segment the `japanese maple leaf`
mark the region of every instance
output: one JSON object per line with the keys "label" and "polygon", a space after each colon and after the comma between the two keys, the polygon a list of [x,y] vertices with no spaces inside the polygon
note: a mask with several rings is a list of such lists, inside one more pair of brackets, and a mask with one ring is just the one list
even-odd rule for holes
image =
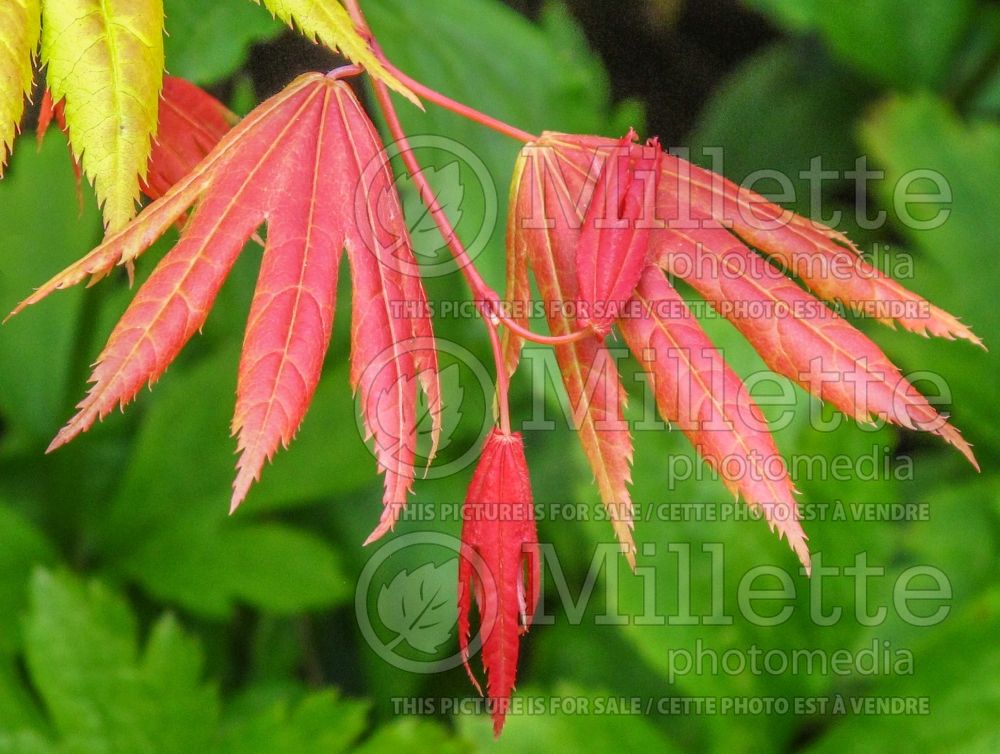
{"label": "japanese maple leaf", "polygon": [[164,18],[162,0],[42,0],[34,10],[41,18],[41,60],[45,67],[46,85],[57,101],[63,101],[72,151],[83,172],[93,185],[109,232],[119,231],[134,215],[155,132],[164,64],[163,24]]}
{"label": "japanese maple leaf", "polygon": [[346,248],[353,282],[351,381],[361,397],[361,412],[373,437],[379,469],[385,476],[385,511],[377,533],[390,529],[413,484],[418,389],[424,390],[438,432],[440,411],[437,358],[429,319],[392,311],[393,301],[426,301],[398,198],[391,189],[393,178],[375,128],[348,86],[332,77],[308,73],[256,109],[222,139],[197,166],[123,229],[75,264],[49,281],[18,307],[15,313],[58,289],[107,275],[116,265],[129,265],[191,207],[196,207],[177,244],[157,266],[115,328],[94,369],[91,390],[49,449],[65,444],[115,408],[129,403],[143,385],[155,382],[204,323],[223,282],[247,241],[263,222],[268,225],[267,242],[249,318],[240,367],[233,429],[241,455],[231,503],[236,508],[280,444],[291,442],[315,392],[332,331],[340,253]]}
{"label": "japanese maple leaf", "polygon": [[464,504],[458,592],[458,626],[460,653],[470,678],[478,690],[483,692],[470,666],[471,603],[474,598],[479,610],[479,634],[482,646],[481,653],[487,676],[487,690],[496,736],[502,730],[515,684],[520,634],[529,629],[540,594],[541,571],[530,479],[521,436],[495,429],[487,439]]}
{"label": "japanese maple leaf", "polygon": [[[414,220],[410,222],[409,231],[418,255],[434,260],[442,240],[432,215],[420,202],[413,177],[404,172],[397,177],[396,188],[403,197],[412,196],[414,202],[421,210]],[[461,180],[461,171],[458,162],[452,162],[440,168],[427,166],[421,171],[423,179],[432,185],[440,186],[436,196],[439,206],[446,210],[453,223],[458,226],[464,214],[462,207],[465,196],[465,187]],[[431,239],[427,242],[420,243],[425,238]]]}
{"label": "japanese maple leaf", "polygon": [[[631,141],[548,133],[524,148],[515,175],[508,266],[508,297],[522,303],[529,297],[528,268],[535,274],[553,333],[566,335],[572,328],[564,310],[595,305],[598,296],[624,297],[620,284],[632,285],[630,304],[616,324],[641,366],[649,373],[662,418],[679,427],[732,491],[763,511],[771,527],[786,537],[808,571],[809,559],[790,477],[759,410],[743,384],[712,344],[662,271],[686,281],[735,325],[771,367],[859,422],[879,418],[903,427],[935,433],[959,449],[978,469],[971,447],[909,382],[872,341],[822,302],[821,298],[859,306],[867,302],[912,302],[928,313],[925,318],[902,317],[895,322],[914,332],[981,343],[965,325],[871,267],[842,234],[791,213],[720,177],[664,152],[655,158],[657,175],[653,198],[640,201],[634,173],[650,164]],[[598,336],[556,348],[570,400],[582,406],[576,419],[582,443],[626,554],[633,550],[627,488],[632,439],[620,420],[624,396],[604,343],[605,322],[590,322]],[[773,258],[801,278],[816,296],[800,288],[766,257]],[[507,367],[516,368],[519,339],[507,338]],[[741,304],[758,304],[771,316],[747,317]],[[610,236],[599,225],[609,219],[627,221]],[[633,165],[622,172],[622,157]],[[590,377],[596,388],[583,389]]]}

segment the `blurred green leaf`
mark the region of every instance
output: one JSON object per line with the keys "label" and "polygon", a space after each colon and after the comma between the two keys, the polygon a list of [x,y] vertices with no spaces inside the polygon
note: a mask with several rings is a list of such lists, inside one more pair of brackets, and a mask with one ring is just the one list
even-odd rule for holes
{"label": "blurred green leaf", "polygon": [[[58,270],[88,250],[100,234],[100,224],[89,191],[83,201],[84,212],[81,217],[72,169],[72,163],[62,134],[50,133],[40,153],[28,137],[19,140],[8,172],[0,187],[0,236],[3,240],[3,263],[0,267],[0,309],[5,313]],[[62,420],[77,339],[82,335],[76,328],[83,298],[80,290],[62,292],[4,325],[0,339],[0,411],[7,426],[3,444],[9,447],[22,443],[43,444]]]}
{"label": "blurred green leaf", "polygon": [[403,751],[414,754],[458,754],[475,751],[471,744],[463,740],[452,737],[445,728],[431,721],[409,718],[402,718],[380,728],[360,746],[355,749],[357,754],[398,754]]}
{"label": "blurred green leaf", "polygon": [[17,752],[22,751],[13,746],[13,742],[8,739],[5,745],[5,738],[23,730],[39,728],[43,727],[44,721],[29,692],[23,685],[13,658],[0,657],[0,752]]}
{"label": "blurred green leaf", "polygon": [[[914,280],[903,282],[938,305],[960,317],[984,338],[990,353],[984,353],[966,343],[927,342],[917,338],[885,335],[891,353],[912,371],[930,365],[950,386],[954,405],[950,412],[956,425],[966,428],[977,451],[1000,455],[1000,429],[994,417],[1000,398],[997,380],[983,379],[982,375],[1000,373],[1000,354],[992,341],[1000,327],[1000,309],[996,304],[996,292],[1000,286],[1000,267],[983,263],[983,249],[1000,248],[1000,229],[996,222],[1000,209],[1000,125],[982,120],[964,124],[945,103],[929,95],[889,99],[866,119],[861,130],[863,140],[887,175],[882,185],[883,205],[894,210],[889,215],[896,227],[925,257],[917,267]],[[911,185],[909,179],[923,175],[941,176],[952,200],[944,204],[902,205],[905,191],[939,193],[939,188],[922,180]],[[932,220],[944,210],[937,227],[921,227],[913,222]]]}
{"label": "blurred green leaf", "polygon": [[[493,0],[372,0],[364,6],[374,31],[390,58],[411,76],[453,98],[528,131],[559,130],[574,132],[603,133],[619,128],[612,110],[607,76],[570,14],[553,6],[544,15],[539,26]],[[459,164],[465,193],[461,207],[449,208],[459,234],[471,246],[482,231],[486,243],[470,250],[481,253],[477,265],[493,286],[500,286],[504,278],[504,234],[509,180],[520,144],[434,106],[423,112],[404,104],[400,114],[409,135],[434,135],[417,152],[436,191],[446,191],[453,182],[445,167]],[[430,234],[416,248],[422,260],[442,261],[448,256],[441,240]],[[424,215],[413,191],[405,191],[404,198],[410,218]],[[474,156],[463,155],[470,148]]]}
{"label": "blurred green leaf", "polygon": [[334,605],[344,601],[350,592],[350,586],[341,573],[338,558],[327,544],[311,533],[277,524],[234,524],[227,528],[225,520],[207,521],[188,516],[159,532],[147,533],[136,549],[114,564],[114,570],[137,581],[152,595],[211,618],[227,618],[238,600],[280,614],[287,614]]}
{"label": "blurred green leaf", "polygon": [[996,751],[1000,743],[1000,729],[997,725],[996,711],[1000,705],[1000,648],[995,639],[1000,629],[1000,593],[994,591],[973,602],[967,602],[962,614],[951,621],[947,631],[937,634],[915,653],[914,664],[919,670],[915,675],[892,678],[872,689],[870,695],[876,699],[913,698],[927,700],[929,714],[857,714],[838,720],[829,734],[807,750],[812,754],[849,751],[856,752],[884,750],[884,741],[905,741],[907,748],[915,751],[954,754],[981,754]]}
{"label": "blurred green leaf", "polygon": [[68,752],[188,753],[204,749],[210,742],[217,711],[214,691],[200,682],[201,658],[197,646],[184,636],[174,619],[165,616],[154,625],[142,655],[138,654],[136,623],[124,601],[98,583],[82,584],[73,577],[38,571],[32,581],[31,608],[26,624],[27,662],[34,683],[44,701],[54,727]]}
{"label": "blurred green leaf", "polygon": [[20,647],[21,632],[20,615],[27,602],[29,578],[37,564],[50,564],[54,562],[55,555],[45,536],[23,517],[5,504],[0,504],[0,656],[17,651]]}
{"label": "blurred green leaf", "polygon": [[[227,501],[233,472],[232,443],[226,430],[231,409],[232,375],[237,358],[226,349],[186,369],[181,368],[158,385],[120,488],[100,536],[111,570],[134,579],[153,595],[212,617],[226,617],[238,599],[282,614],[330,605],[345,599],[349,591],[334,550],[316,535],[282,524],[255,521],[249,508],[229,518]],[[324,469],[324,476],[336,484],[337,478]]]}
{"label": "blurred green leaf", "polygon": [[[236,341],[228,340],[218,353],[192,354],[189,368],[180,367],[179,380],[168,374],[152,394],[139,397],[150,404],[135,451],[124,477],[113,519],[107,527],[112,531],[157,515],[170,516],[174,500],[179,497],[225,513],[236,468],[235,443],[228,434],[234,405],[237,364]],[[238,515],[307,505],[340,494],[354,492],[377,481],[376,463],[356,428],[354,403],[347,377],[346,359],[340,356],[338,365],[323,377],[298,436],[288,450],[278,453],[273,463],[265,467],[261,482],[254,487]],[[134,500],[143,500],[146,513],[134,510]],[[335,343],[327,358],[338,361],[339,354]],[[197,473],[192,473],[192,458],[197,459]],[[127,531],[121,532],[125,541],[131,537]]]}
{"label": "blurred green leaf", "polygon": [[[164,616],[152,626],[143,652],[138,651],[137,622],[125,600],[97,582],[83,583],[72,575],[37,571],[32,582],[32,604],[26,621],[28,637],[27,663],[30,675],[51,718],[57,743],[51,745],[37,728],[42,724],[14,680],[0,667],[0,752],[14,754],[53,752],[80,754],[189,754],[201,751],[217,754],[334,754],[350,750],[367,727],[368,702],[342,698],[335,690],[304,694],[294,683],[282,691],[252,687],[228,705],[220,723],[220,706],[214,688],[202,682],[202,654],[196,642],[186,636],[172,617]],[[396,724],[366,742],[367,751],[384,751],[386,746],[407,742],[417,729],[450,751],[451,738],[435,725]]]}
{"label": "blurred green leaf", "polygon": [[919,3],[908,0],[743,0],[749,5],[765,13],[794,31],[818,31],[835,54],[875,81],[903,89],[938,88],[946,83],[954,54],[969,29],[975,8],[975,0],[923,0]]}
{"label": "blurred green leaf", "polygon": [[[824,199],[851,187],[842,174],[854,167],[859,150],[853,139],[853,124],[860,115],[870,91],[853,77],[831,65],[828,59],[801,44],[781,43],[751,57],[725,83],[703,112],[690,144],[692,161],[720,171],[738,183],[758,175],[762,178],[751,187],[760,192],[782,194],[784,189],[772,178],[764,178],[763,170],[770,176],[780,173],[790,181],[797,200],[794,204],[782,199],[784,205],[806,214],[818,207],[817,197],[812,197],[809,179],[800,174],[810,170],[813,159],[820,158],[822,171],[838,171],[840,180],[825,179],[821,185]],[[724,150],[717,165],[708,149]]]}
{"label": "blurred green leaf", "polygon": [[281,33],[286,27],[274,19],[260,6],[245,0],[217,0],[207,3],[196,0],[164,0],[167,35],[165,39],[166,64],[169,73],[203,85],[215,83],[232,75],[245,61],[251,44],[272,38]]}
{"label": "blurred green leaf", "polygon": [[823,0],[742,0],[745,4],[767,15],[782,25],[792,30],[799,31],[807,31],[814,27],[820,14],[820,6]]}
{"label": "blurred green leaf", "polygon": [[458,566],[457,560],[452,560],[439,566],[429,562],[411,573],[404,570],[399,572],[391,582],[380,590],[377,602],[379,616],[385,626],[396,634],[395,642],[404,641],[412,647],[428,654],[434,654],[444,642],[451,639],[451,631],[457,621],[457,609],[454,597],[454,586],[456,582]]}
{"label": "blurred green leaf", "polygon": [[978,476],[966,473],[964,481],[951,483],[941,478],[938,471],[927,462],[917,466],[914,480],[906,485],[906,500],[927,503],[929,520],[907,524],[899,534],[899,544],[912,562],[930,563],[947,575],[952,589],[960,601],[971,600],[996,584],[997,554],[1000,550],[1000,530],[996,526],[1000,509],[1000,476],[994,470]]}
{"label": "blurred green leaf", "polygon": [[[893,545],[894,529],[853,516],[852,506],[894,502],[900,497],[899,483],[890,477],[859,478],[858,459],[890,457],[893,452],[894,432],[884,429],[874,433],[843,418],[835,431],[817,429],[809,419],[815,401],[797,390],[792,406],[768,407],[769,419],[788,425],[775,433],[797,486],[804,492],[799,504],[808,515],[804,523],[816,561],[840,569],[841,576],[823,581],[824,604],[841,606],[845,619],[832,626],[816,625],[810,614],[811,586],[788,549],[762,522],[746,515],[745,503],[733,500],[679,433],[653,430],[637,433],[634,495],[642,511],[635,526],[641,578],[612,560],[614,571],[601,574],[613,605],[628,619],[619,631],[663,682],[659,695],[705,697],[782,697],[829,692],[838,678],[829,674],[733,674],[713,671],[710,658],[703,670],[673,673],[689,657],[747,652],[749,647],[786,654],[794,648],[828,652],[862,643],[867,631],[850,617],[856,602],[853,581],[842,574],[862,551],[874,565],[893,563],[900,547]],[[799,720],[792,716],[706,716],[697,716],[684,728],[687,735],[699,735],[699,747],[708,750],[783,751],[795,737]],[[758,567],[786,572],[794,590],[794,612],[778,626],[763,625],[739,606],[740,585]],[[727,322],[710,316],[703,323],[713,340],[742,377],[763,376],[761,361]],[[873,584],[870,597],[876,605],[892,599],[889,579]],[[602,595],[583,622],[600,622],[605,600]],[[774,615],[782,605],[754,607],[762,615]],[[848,512],[843,520],[834,520],[835,505]],[[600,532],[598,542],[607,542],[607,533]],[[635,412],[643,409],[638,400],[633,399]]]}
{"label": "blurred green leaf", "polygon": [[33,731],[26,730],[11,734],[0,733],[0,754],[54,754],[56,750],[45,738]]}
{"label": "blurred green leaf", "polygon": [[964,112],[983,117],[997,117],[1000,113],[1000,6],[994,3],[979,3],[976,9],[970,33],[956,56],[955,69],[949,98]]}
{"label": "blurred green leaf", "polygon": [[342,698],[334,691],[310,694],[294,704],[287,699],[282,699],[259,708],[245,708],[229,714],[222,733],[219,754],[332,754],[353,750],[352,745],[365,730],[368,708],[367,703]]}

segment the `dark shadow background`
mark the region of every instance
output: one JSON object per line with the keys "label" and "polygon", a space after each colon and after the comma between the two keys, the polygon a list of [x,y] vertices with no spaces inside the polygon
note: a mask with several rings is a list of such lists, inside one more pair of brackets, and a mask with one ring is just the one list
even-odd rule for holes
{"label": "dark shadow background", "polygon": [[[668,144],[678,144],[691,131],[700,112],[718,84],[738,63],[778,37],[778,33],[762,18],[735,0],[702,0],[682,3],[677,0],[629,0],[609,3],[604,0],[570,0],[566,3],[585,30],[594,49],[599,53],[609,71],[615,99],[636,98],[647,106],[649,133],[658,135]],[[333,66],[335,58],[297,35],[288,32],[272,43],[256,46],[248,65],[260,96],[271,95],[299,73]],[[539,0],[507,0],[507,4],[534,19],[544,3]]]}

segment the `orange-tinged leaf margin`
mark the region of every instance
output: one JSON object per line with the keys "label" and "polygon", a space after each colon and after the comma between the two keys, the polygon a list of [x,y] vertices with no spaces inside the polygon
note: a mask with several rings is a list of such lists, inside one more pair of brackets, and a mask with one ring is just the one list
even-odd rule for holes
{"label": "orange-tinged leaf margin", "polygon": [[[201,325],[224,277],[247,239],[262,221],[274,222],[282,200],[294,202],[303,192],[289,189],[286,182],[302,171],[302,152],[316,142],[317,124],[333,112],[341,130],[337,139],[340,166],[306,161],[310,176],[319,171],[331,190],[318,192],[329,205],[319,212],[327,219],[337,217],[344,235],[332,246],[347,250],[356,291],[351,362],[353,386],[362,392],[363,410],[378,405],[380,393],[395,392],[403,419],[383,443],[385,423],[367,412],[365,422],[377,437],[380,470],[386,477],[386,511],[381,526],[390,528],[416,477],[412,459],[393,457],[392,438],[402,438],[401,446],[410,453],[416,444],[417,383],[427,395],[433,422],[433,440],[436,447],[441,429],[441,400],[436,351],[431,324],[421,312],[403,317],[392,316],[391,301],[426,300],[388,160],[376,130],[348,85],[334,77],[308,73],[259,107],[227,134],[193,171],[147,208],[134,222],[27,298],[14,313],[60,288],[105,275],[117,265],[128,265],[196,202],[201,201],[180,240],[143,287],[114,333],[95,371],[95,385],[74,418],[52,443],[57,448],[118,405],[129,402],[144,381],[155,381],[185,343]],[[364,307],[385,311],[385,342],[369,351],[372,332]],[[391,352],[389,385],[363,378],[371,366],[380,367]],[[161,315],[178,306],[188,308],[165,326]],[[276,443],[295,430],[281,425]],[[381,206],[373,215],[370,198],[378,196]],[[180,277],[169,275],[163,268],[180,267]],[[209,245],[224,240],[218,252]],[[319,94],[326,106],[314,106]],[[241,490],[247,478],[238,475]]]}
{"label": "orange-tinged leaf margin", "polygon": [[111,412],[116,406],[125,407],[145,384],[155,383],[194,334],[200,330],[223,283],[246,242],[273,209],[286,178],[284,162],[289,154],[295,156],[296,143],[307,137],[308,115],[319,93],[319,87],[299,90],[298,97],[285,101],[286,112],[264,121],[229,159],[211,180],[192,218],[175,247],[169,251],[137,293],[113,331],[94,368],[91,391],[79,405],[77,413],[53,440],[50,451],[62,446]]}
{"label": "orange-tinged leaf margin", "polygon": [[[789,377],[858,422],[868,422],[873,416],[907,428],[938,434],[962,453],[975,468],[979,467],[970,445],[905,378],[870,339],[743,244],[738,234],[751,232],[746,214],[761,211],[773,221],[770,244],[786,243],[800,254],[817,254],[832,243],[860,254],[841,233],[824,227],[747,192],[738,193],[736,187],[720,177],[669,155],[663,164],[656,213],[659,224],[667,226],[669,233],[655,233],[649,259],[693,286],[704,298],[724,312],[774,370]],[[614,139],[545,133],[539,143],[549,145],[568,164],[585,176],[600,160],[601,152],[614,147]],[[760,320],[734,314],[733,304],[761,302],[786,315]],[[713,218],[721,212],[732,230]],[[865,383],[859,399],[855,382]],[[828,380],[828,372],[839,379]],[[818,368],[818,380],[811,373]]]}
{"label": "orange-tinged leaf margin", "polygon": [[[417,472],[415,467],[419,417],[417,411],[418,387],[425,391],[432,420],[432,446],[437,448],[441,426],[441,395],[438,383],[438,364],[430,322],[426,317],[426,300],[392,170],[377,130],[355,98],[345,103],[346,143],[353,160],[348,173],[355,194],[350,206],[357,220],[347,229],[346,248],[352,276],[351,385],[358,395],[365,426],[374,447],[379,467],[385,478],[384,509],[378,525],[366,541],[367,545],[392,530],[410,494]],[[404,301],[418,305],[403,307],[403,312],[396,311],[392,303]]]}
{"label": "orange-tinged leaf margin", "polygon": [[[875,416],[905,428],[936,433],[960,451],[975,468],[979,468],[970,445],[901,374],[874,342],[775,268],[772,264],[744,246],[740,240],[711,220],[697,232],[670,228],[654,235],[654,259],[668,272],[684,280],[735,325],[771,369],[787,377],[858,422],[865,423]],[[739,315],[739,303],[758,302],[774,312],[774,316],[761,319]]]}
{"label": "orange-tinged leaf margin", "polygon": [[771,530],[786,538],[808,574],[812,568],[789,471],[773,440],[767,422],[741,380],[715,348],[683,300],[658,268],[646,267],[626,316],[618,320],[618,327],[638,362],[648,372],[661,416],[684,433],[704,461],[719,474],[729,490],[752,508],[762,510]]}
{"label": "orange-tinged leaf margin", "polygon": [[[240,363],[236,407],[231,431],[238,436],[238,472],[234,481],[231,508],[234,512],[280,445],[287,446],[295,436],[316,391],[332,333],[337,290],[338,268],[344,241],[343,219],[338,207],[331,152],[343,138],[341,124],[329,115],[333,93],[328,87],[320,103],[315,138],[302,141],[302,154],[290,154],[284,169],[287,175],[270,211],[266,245],[246,331]],[[306,122],[301,127],[307,129],[313,124]]]}
{"label": "orange-tinged leaf margin", "polygon": [[678,198],[677,217],[692,230],[701,220],[710,219],[730,230],[745,242],[785,266],[818,296],[828,301],[841,303],[859,315],[873,318],[887,325],[898,324],[907,330],[926,337],[933,336],[948,339],[963,339],[983,348],[982,341],[956,317],[932,304],[884,274],[865,259],[858,248],[842,233],[778,206],[763,197],[716,174],[668,154],[663,164],[663,181],[672,183]]}

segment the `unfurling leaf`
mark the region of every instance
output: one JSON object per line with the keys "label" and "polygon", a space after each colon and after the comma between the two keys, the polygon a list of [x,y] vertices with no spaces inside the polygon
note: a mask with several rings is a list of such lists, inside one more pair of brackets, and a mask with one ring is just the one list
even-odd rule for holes
{"label": "unfurling leaf", "polygon": [[583,223],[576,256],[577,274],[581,299],[580,327],[590,326],[600,335],[607,334],[630,298],[638,283],[645,265],[653,221],[662,152],[657,142],[644,146],[634,145],[635,135],[631,133],[604,157],[603,167]]}
{"label": "unfurling leaf", "polygon": [[[92,388],[78,412],[52,443],[52,449],[66,443],[117,407],[129,403],[144,384],[155,382],[204,322],[220,288],[245,243],[266,220],[269,233],[241,359],[234,427],[241,453],[232,502],[235,508],[279,445],[291,441],[315,392],[332,327],[339,253],[346,247],[354,285],[352,381],[362,395],[362,413],[374,439],[380,468],[386,475],[386,513],[379,530],[390,528],[413,483],[418,386],[426,392],[438,432],[440,412],[437,359],[429,319],[394,311],[394,303],[426,300],[386,158],[374,127],[346,83],[323,75],[304,75],[244,119],[193,169],[121,231],[37,291],[17,309],[88,277],[101,278],[118,265],[130,264],[191,207],[197,206],[177,245],[160,262],[117,325],[94,370]],[[391,411],[371,412],[383,393],[392,394]]]}
{"label": "unfurling leaf", "polygon": [[[523,150],[515,176],[511,206],[508,279],[515,305],[529,296],[525,260],[532,271],[545,302],[548,325],[554,335],[568,335],[577,329],[576,309],[580,300],[576,262],[581,224],[601,166],[599,161],[591,172],[593,159],[588,156],[585,166],[564,162],[558,150],[542,145],[530,145]],[[554,348],[570,405],[572,419],[622,550],[629,562],[634,566],[635,548],[632,536],[632,503],[627,485],[631,482],[632,440],[623,415],[626,398],[614,360],[601,340],[595,337]],[[516,367],[520,341],[516,336],[507,336],[505,359],[509,370]]]}
{"label": "unfurling leaf", "polygon": [[472,598],[478,606],[482,658],[487,677],[487,690],[496,736],[501,732],[515,684],[520,635],[530,627],[540,592],[540,564],[530,479],[521,435],[505,434],[496,428],[487,439],[464,504],[461,554],[459,567],[458,626],[461,656],[473,683],[482,690],[469,665],[471,624],[470,619]]}
{"label": "unfurling leaf", "polygon": [[85,174],[94,185],[109,232],[120,230],[134,215],[155,132],[164,64],[162,0],[43,0],[42,61],[47,67],[48,86],[55,101],[65,100],[65,114],[73,151]]}
{"label": "unfurling leaf", "polygon": [[[338,0],[263,0],[263,4],[276,16],[291,26],[296,26],[307,38],[321,43],[333,51],[341,53],[355,63],[364,67],[369,74],[419,105],[416,96],[382,65],[367,42],[357,31],[348,13]],[[262,0],[253,0],[260,5]]]}
{"label": "unfurling leaf", "polygon": [[[916,332],[979,342],[967,327],[869,266],[845,236],[792,213],[670,154],[657,158],[660,172],[645,252],[623,252],[624,240],[599,231],[598,224],[608,217],[609,192],[621,208],[639,199],[627,179],[614,188],[607,165],[619,158],[624,144],[606,138],[547,133],[523,149],[515,179],[508,258],[508,294],[522,307],[528,297],[527,266],[534,271],[553,333],[570,334],[572,322],[560,313],[573,305],[622,296],[634,273],[627,259],[654,265],[685,281],[735,325],[773,370],[790,378],[852,418],[864,423],[876,417],[907,428],[935,433],[959,449],[975,467],[976,461],[969,445],[866,336],[741,241],[746,240],[787,266],[820,296],[856,306],[868,302],[879,319],[891,319]],[[640,363],[654,378],[655,395],[662,416],[678,425],[731,490],[762,509],[771,527],[785,536],[808,570],[809,558],[788,473],[762,417],[739,379],[725,364],[662,273],[647,268],[617,325]],[[603,433],[591,430],[595,414],[605,420],[620,403],[590,400],[580,426],[584,445],[605,499],[608,479],[618,482],[611,499],[627,500],[628,459],[631,447],[627,428]],[[590,338],[556,349],[568,394],[576,402],[604,347]],[[884,316],[885,304],[920,305],[921,316]],[[519,340],[509,336],[505,356],[509,369],[516,367]],[[616,520],[620,539],[631,543],[625,523],[630,517]],[[613,367],[595,382],[618,385]],[[851,261],[846,274],[834,274],[846,254]],[[599,276],[618,277],[614,282],[593,282]]]}
{"label": "unfurling leaf", "polygon": [[25,100],[31,93],[33,78],[33,61],[40,37],[40,0],[8,0],[0,5],[0,177],[2,177],[7,158],[13,147],[13,143],[24,109]]}

